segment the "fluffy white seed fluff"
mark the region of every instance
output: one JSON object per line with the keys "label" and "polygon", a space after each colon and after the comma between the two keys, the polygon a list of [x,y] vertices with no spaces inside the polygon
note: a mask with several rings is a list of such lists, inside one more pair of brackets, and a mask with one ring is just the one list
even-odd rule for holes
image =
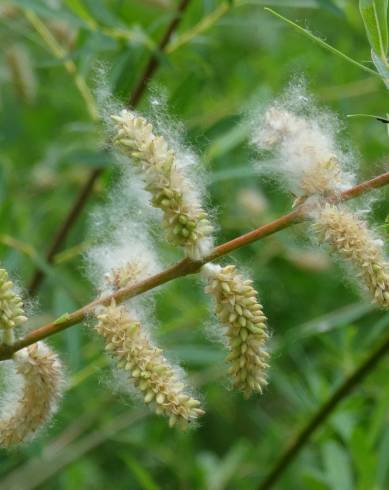
{"label": "fluffy white seed fluff", "polygon": [[[146,297],[134,298],[130,304],[118,306],[114,303],[106,307],[99,307],[96,313],[98,321],[95,329],[105,341],[105,348],[112,356],[116,363],[118,370],[126,379],[127,386],[131,391],[141,395],[145,403],[153,407],[155,413],[169,417],[169,425],[184,428],[204,413],[200,406],[200,402],[187,393],[187,387],[180,369],[168,362],[163,352],[152,340],[148,327],[153,324],[150,306],[150,295]],[[144,202],[145,190],[133,189],[134,182],[125,168],[117,184],[112,192],[108,203],[94,213],[92,231],[98,243],[89,250],[86,257],[88,274],[101,293],[106,294],[141,281],[160,270],[159,262],[152,245],[152,241],[146,227],[149,215]]]}
{"label": "fluffy white seed fluff", "polygon": [[161,265],[157,254],[154,248],[154,242],[148,229],[154,210],[146,203],[148,197],[146,192],[138,187],[126,172],[122,172],[113,188],[109,192],[108,197],[105,203],[95,209],[91,216],[89,233],[95,243],[87,251],[85,255],[86,263],[86,271],[91,281],[100,292],[109,293],[112,289],[111,285],[104,278],[114,270],[123,268],[129,263],[139,265],[139,281],[161,270]]}
{"label": "fluffy white seed fluff", "polygon": [[[128,281],[136,277],[136,281],[141,281],[147,277],[157,273],[160,269],[160,264],[151,244],[148,236],[143,227],[137,226],[133,223],[129,223],[128,226],[124,226],[115,230],[111,235],[110,239],[92,247],[87,253],[86,257],[88,274],[93,282],[101,292],[109,293],[114,289],[118,289],[127,285],[126,280],[126,276]],[[114,275],[122,277],[113,278]],[[128,275],[125,268],[128,268]],[[129,273],[134,273],[131,277]]]}
{"label": "fluffy white seed fluff", "polygon": [[256,119],[256,124],[253,128],[252,142],[260,150],[267,150],[273,153],[274,159],[268,170],[283,180],[290,192],[299,197],[305,197],[316,194],[327,196],[338,193],[351,185],[354,176],[344,168],[350,163],[345,163],[350,156],[345,156],[336,141],[337,124],[335,119],[313,107],[308,97],[301,88],[288,91],[280,101],[276,101],[265,109]]}
{"label": "fluffy white seed fluff", "polygon": [[[161,349],[155,345],[147,328],[150,323],[150,313],[144,302],[140,304],[134,299],[130,304],[117,306],[114,301],[108,307],[99,307],[96,312],[98,322],[95,329],[100,336],[104,338],[106,351],[110,353],[116,362],[118,368],[126,377],[130,383],[129,387],[143,397],[145,403],[151,406],[157,414],[167,416],[170,426],[177,425],[184,429],[192,422],[204,413],[199,402],[186,392],[186,386],[179,370],[168,362]],[[132,285],[146,278],[150,273],[150,269],[153,265],[152,257],[141,249],[132,247],[128,250],[123,243],[117,248],[110,249],[108,253],[104,246],[99,250],[95,248],[94,259],[105,271],[103,291],[115,291],[126,286]]]}
{"label": "fluffy white seed fluff", "polygon": [[369,228],[366,222],[340,205],[326,203],[323,207],[319,207],[313,214],[314,223],[313,228],[319,239],[323,243],[329,244],[332,250],[336,253],[350,265],[356,275],[358,283],[369,292],[373,302],[382,308],[389,309],[389,263],[384,254],[383,241],[375,236]]}
{"label": "fluffy white seed fluff", "polygon": [[22,378],[20,389],[10,394],[3,404],[0,420],[0,447],[9,448],[33,438],[55,412],[63,390],[63,372],[61,363],[57,355],[43,342],[39,342],[16,353],[13,360],[17,376]]}
{"label": "fluffy white seed fluff", "polygon": [[164,137],[156,135],[152,125],[144,118],[128,110],[124,110],[118,115],[111,116],[116,125],[116,134],[114,140],[123,153],[130,157],[136,169],[144,181],[146,190],[151,193],[153,206],[162,210],[163,214],[163,224],[168,238],[171,243],[182,246],[188,256],[198,261],[211,251],[213,244],[212,234],[213,228],[201,202],[201,191],[198,187],[198,183],[193,181],[187,173],[186,165],[169,145]]}
{"label": "fluffy white seed fluff", "polygon": [[268,336],[263,309],[257,298],[257,293],[252,286],[252,281],[243,277],[233,265],[223,267],[212,264],[207,264],[202,267],[202,273],[207,281],[206,292],[214,297],[217,315],[220,322],[225,328],[225,333],[229,350],[228,360],[231,366],[229,371],[233,378],[234,386],[241,390],[247,398],[254,392],[261,392],[267,383],[267,372],[269,355],[265,348],[265,344]]}

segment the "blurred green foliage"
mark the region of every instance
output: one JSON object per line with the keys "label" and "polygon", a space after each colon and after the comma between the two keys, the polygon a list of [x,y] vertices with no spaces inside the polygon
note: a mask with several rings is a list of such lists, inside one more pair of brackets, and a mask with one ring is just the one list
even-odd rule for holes
{"label": "blurred green foliage", "polygon": [[[261,295],[273,335],[270,385],[263,396],[247,401],[228,388],[222,347],[212,342],[208,331],[215,322],[208,311],[201,284],[194,278],[183,278],[160,288],[157,295],[158,339],[174,357],[180,360],[203,395],[207,413],[198,429],[183,433],[168,429],[167,424],[116,391],[100,341],[91,334],[89,325],[76,326],[49,340],[59,350],[67,366],[70,382],[61,410],[50,428],[32,444],[10,453],[0,452],[0,488],[6,490],[54,489],[107,489],[254,490],[285,446],[312,413],[379,340],[389,323],[389,316],[370,307],[347,282],[341,268],[320,251],[311,249],[300,225],[236,252],[232,257],[250,272]],[[0,126],[0,259],[23,288],[38,265],[48,273],[37,299],[31,299],[32,327],[79,307],[93,298],[93,287],[84,276],[82,254],[91,244],[88,234],[88,212],[104,198],[115,175],[111,160],[103,152],[103,128],[93,121],[78,82],[84,81],[94,97],[102,82],[97,69],[105,65],[105,84],[121,100],[126,100],[146,61],[171,18],[175,0],[17,0],[0,3],[0,77],[1,91]],[[208,190],[220,224],[218,242],[226,241],[289,210],[292,199],[270,182],[260,179],[253,170],[244,115],[254,104],[277,95],[293,76],[304,74],[316,99],[340,114],[345,142],[360,156],[360,179],[372,177],[387,169],[388,136],[385,127],[373,119],[345,119],[351,113],[385,114],[387,92],[382,82],[324,50],[263,10],[264,5],[271,6],[368,67],[374,67],[356,0],[299,0],[239,1],[193,0],[167,55],[161,55],[161,66],[141,107],[147,111],[152,96],[163,93],[170,114],[188,127],[187,140],[200,152],[208,173]],[[281,490],[383,490],[389,488],[389,362],[387,358],[332,415],[275,487]],[[87,207],[69,236],[53,267],[44,263],[44,251],[92,167],[107,167]],[[374,217],[384,231],[388,191],[379,190],[372,205]],[[177,257],[170,249],[163,254],[167,264]],[[361,197],[358,204],[362,206],[371,198]],[[41,34],[50,32],[51,45]]]}

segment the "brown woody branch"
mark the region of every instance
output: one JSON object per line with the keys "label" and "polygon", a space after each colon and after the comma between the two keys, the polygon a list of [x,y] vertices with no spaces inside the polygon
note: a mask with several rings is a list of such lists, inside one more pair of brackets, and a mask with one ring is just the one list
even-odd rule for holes
{"label": "brown woody branch", "polygon": [[[56,320],[29,333],[23,338],[17,341],[12,346],[0,345],[0,361],[11,358],[16,351],[83,321],[89,315],[93,313],[97,305],[107,305],[113,300],[118,303],[157,287],[174,279],[198,272],[205,263],[212,261],[233,251],[270,235],[305,219],[304,203],[289,213],[265,225],[218,246],[206,257],[201,261],[194,261],[188,258],[183,259],[171,267],[132,286],[125,287],[111,294],[95,300],[81,308],[69,314],[64,315]],[[339,200],[344,201],[354,198],[370,190],[389,184],[389,171],[370,180],[357,185],[345,191],[340,195]]]}
{"label": "brown woody branch", "polygon": [[268,490],[273,487],[286,470],[295,459],[315,431],[324,423],[340,402],[346,398],[365,376],[371,372],[382,358],[386,355],[389,350],[389,336],[387,336],[382,343],[369,354],[366,358],[343,382],[335,391],[319,408],[308,421],[308,422],[301,430],[275,464],[261,484],[259,485],[258,490]]}
{"label": "brown woody branch", "polygon": [[[181,20],[183,15],[189,4],[190,0],[181,0],[173,17],[160,41],[156,52],[152,54],[137,84],[129,97],[127,107],[134,108],[138,105],[151,79],[160,65],[161,55],[169,42],[174,32],[177,28]],[[46,255],[46,261],[50,264],[78,218],[86,204],[93,190],[95,183],[102,173],[104,169],[99,167],[90,172],[88,179],[80,190],[74,201],[72,206],[64,220],[61,224],[50,246]],[[32,295],[37,291],[43,280],[45,273],[42,269],[37,269],[34,273],[32,278],[28,287],[29,294]]]}

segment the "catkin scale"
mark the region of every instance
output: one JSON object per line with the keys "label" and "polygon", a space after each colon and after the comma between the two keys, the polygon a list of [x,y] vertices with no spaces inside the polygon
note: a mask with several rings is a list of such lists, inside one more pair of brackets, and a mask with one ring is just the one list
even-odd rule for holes
{"label": "catkin scale", "polygon": [[131,159],[144,182],[146,190],[150,192],[152,196],[151,202],[153,206],[162,210],[163,214],[163,223],[169,242],[184,247],[188,256],[197,261],[210,252],[213,243],[212,236],[213,229],[206,213],[202,206],[199,194],[195,186],[178,163],[176,154],[170,149],[166,140],[162,137],[154,134],[152,125],[144,118],[124,109],[119,115],[111,116],[116,124],[117,131],[114,141]]}
{"label": "catkin scale", "polygon": [[24,313],[23,303],[21,298],[15,292],[13,283],[9,279],[7,271],[4,269],[0,269],[0,329],[10,329],[22,323],[27,319]]}
{"label": "catkin scale", "polygon": [[373,302],[384,309],[389,309],[389,265],[384,255],[382,241],[375,238],[365,222],[354,214],[339,205],[327,203],[323,206],[318,208],[313,214],[313,229],[321,242],[329,244],[332,250],[337,253],[350,264],[356,273],[358,282],[369,292]]}
{"label": "catkin scale", "polygon": [[17,374],[23,378],[22,390],[18,397],[8,401],[2,410],[2,416],[0,420],[0,447],[7,448],[14,446],[32,438],[50,418],[56,410],[63,388],[63,379],[62,368],[59,358],[41,341],[16,353],[13,359]]}
{"label": "catkin scale", "polygon": [[257,293],[252,286],[252,281],[245,278],[237,272],[235,266],[230,265],[225,267],[211,264],[207,264],[202,267],[202,273],[207,280],[206,293],[212,295],[215,301],[217,315],[221,324],[225,326],[225,334],[228,340],[229,352],[227,359],[231,366],[229,372],[233,378],[234,386],[241,390],[247,398],[254,392],[261,392],[267,383],[268,353],[265,349],[265,345],[268,335],[265,323],[267,319],[264,315],[262,305],[258,302]]}
{"label": "catkin scale", "polygon": [[142,328],[139,321],[123,306],[118,306],[114,302],[110,306],[102,308],[97,314],[98,323],[94,329],[104,338],[106,350],[116,359],[118,367],[126,372],[134,386],[140,391],[146,404],[150,404],[158,415],[168,416],[171,427],[177,424],[180,428],[185,429],[188,423],[193,421],[205,413],[200,407],[200,402],[192,397],[184,391],[185,387],[172,367],[164,356],[162,350],[153,344],[149,336]]}
{"label": "catkin scale", "polygon": [[142,280],[147,277],[148,267],[149,264],[140,257],[137,263],[133,262],[127,262],[124,266],[115,268],[109,272],[105,274],[105,282],[111,286],[115,291],[128,285],[135,284],[136,280]]}

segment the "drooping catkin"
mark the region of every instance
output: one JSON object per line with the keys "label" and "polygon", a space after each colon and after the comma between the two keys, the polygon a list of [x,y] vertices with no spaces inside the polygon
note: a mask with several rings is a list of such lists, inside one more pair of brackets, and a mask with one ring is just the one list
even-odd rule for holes
{"label": "drooping catkin", "polygon": [[301,86],[292,87],[286,93],[281,101],[276,101],[256,117],[256,123],[253,129],[252,142],[260,150],[267,150],[273,153],[275,160],[268,168],[269,172],[276,175],[284,181],[289,191],[298,197],[304,198],[316,194],[327,196],[335,195],[352,184],[353,175],[345,169],[345,160],[349,163],[352,159],[350,155],[345,156],[336,141],[337,120],[322,111],[318,112]]}
{"label": "drooping catkin", "polygon": [[0,269],[0,329],[9,330],[19,325],[27,320],[24,311],[23,303],[21,298],[14,290],[14,286],[8,275],[7,271],[4,269]]}
{"label": "drooping catkin", "polygon": [[369,292],[373,302],[382,308],[389,309],[389,264],[384,254],[382,240],[376,238],[369,229],[366,222],[340,205],[327,203],[323,206],[318,208],[312,213],[314,221],[313,228],[321,242],[329,244],[332,250],[351,265],[355,272],[359,283]]}
{"label": "drooping catkin", "polygon": [[267,383],[267,372],[269,355],[265,348],[265,344],[268,336],[263,309],[257,298],[257,292],[252,286],[252,281],[243,277],[232,264],[224,267],[212,264],[207,264],[202,267],[202,272],[208,283],[205,290],[208,294],[212,295],[216,304],[216,312],[220,323],[224,326],[230,352],[227,359],[231,365],[229,372],[233,376],[234,386],[241,390],[247,398],[254,392],[261,392]]}
{"label": "drooping catkin", "polygon": [[170,242],[184,247],[187,255],[193,259],[198,260],[210,252],[213,244],[212,236],[213,228],[201,202],[200,193],[185,171],[174,151],[170,148],[164,137],[155,135],[153,127],[145,118],[141,117],[130,111],[124,110],[118,115],[111,116],[116,124],[117,133],[114,140],[124,153],[131,158],[138,172],[144,181],[146,190],[151,193],[153,206],[162,210],[163,214],[163,224]]}
{"label": "drooping catkin", "polygon": [[17,352],[13,358],[17,375],[22,377],[22,383],[21,392],[13,395],[12,399],[6,401],[3,407],[0,422],[0,447],[7,448],[14,446],[32,438],[48,421],[55,412],[63,389],[63,372],[61,363],[57,355],[43,342],[39,342]]}
{"label": "drooping catkin", "polygon": [[105,339],[105,348],[116,359],[118,368],[124,370],[133,384],[141,393],[146,404],[150,404],[157,414],[167,416],[171,427],[177,424],[181,428],[185,429],[188,424],[205,413],[200,407],[200,402],[185,392],[185,386],[180,379],[177,373],[164,356],[162,350],[153,344],[148,334],[142,327],[135,315],[130,313],[124,305],[118,306],[114,302],[110,305],[102,308],[97,315],[98,322],[95,329]]}

